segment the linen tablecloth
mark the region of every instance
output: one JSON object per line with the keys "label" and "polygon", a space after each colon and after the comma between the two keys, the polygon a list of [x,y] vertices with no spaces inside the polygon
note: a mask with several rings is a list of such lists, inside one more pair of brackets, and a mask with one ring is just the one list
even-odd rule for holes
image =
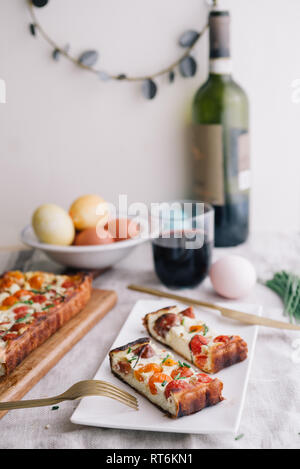
{"label": "linen tablecloth", "polygon": [[[300,333],[260,328],[239,433],[245,435],[237,440],[231,434],[195,435],[131,431],[87,427],[71,424],[70,418],[77,404],[73,402],[61,403],[58,410],[51,410],[51,407],[11,411],[0,422],[0,448],[70,448],[147,449],[246,448],[300,448],[300,364],[297,360],[296,340],[300,338]],[[137,283],[163,289],[154,272],[150,245],[146,244],[136,249],[127,259],[95,280],[95,287],[116,290],[119,298],[116,307],[100,322],[26,395],[27,400],[58,394],[77,381],[93,377],[136,301],[141,298],[140,294],[126,289],[128,283]],[[300,235],[269,234],[265,233],[251,238],[249,242],[236,248],[224,250],[215,250],[215,258],[228,253],[242,254],[253,262],[260,278],[268,277],[273,272],[284,268],[300,273]],[[55,267],[39,252],[24,251],[16,253],[0,253],[0,271],[14,268],[50,270]],[[261,284],[257,285],[244,302],[263,304],[265,316],[282,319],[282,305],[276,295]],[[214,301],[219,300],[213,292],[208,278],[200,287],[192,290],[185,290],[183,294]],[[143,294],[144,299],[151,298]]]}

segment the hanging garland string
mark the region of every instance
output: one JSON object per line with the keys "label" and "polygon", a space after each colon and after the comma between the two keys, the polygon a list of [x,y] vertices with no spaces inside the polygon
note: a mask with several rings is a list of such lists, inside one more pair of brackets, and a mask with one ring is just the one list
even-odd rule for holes
{"label": "hanging garland string", "polygon": [[196,60],[192,57],[191,53],[200,39],[208,28],[207,23],[200,32],[193,30],[187,30],[179,37],[179,45],[186,50],[179,58],[168,66],[152,74],[141,76],[131,76],[123,73],[117,75],[109,73],[103,70],[99,70],[95,66],[99,56],[98,51],[94,50],[88,50],[84,52],[77,58],[71,55],[68,46],[64,47],[59,46],[45,31],[39,22],[36,16],[34,7],[44,7],[50,0],[26,0],[31,18],[31,22],[29,26],[30,32],[35,37],[38,32],[52,48],[52,56],[55,61],[59,60],[60,56],[63,56],[77,66],[83,69],[93,73],[99,77],[103,81],[114,80],[132,82],[142,82],[142,93],[146,99],[153,99],[157,93],[157,86],[155,79],[161,76],[167,75],[170,83],[174,82],[175,76],[175,70],[178,69],[182,77],[191,77],[195,75],[197,70],[197,65]]}

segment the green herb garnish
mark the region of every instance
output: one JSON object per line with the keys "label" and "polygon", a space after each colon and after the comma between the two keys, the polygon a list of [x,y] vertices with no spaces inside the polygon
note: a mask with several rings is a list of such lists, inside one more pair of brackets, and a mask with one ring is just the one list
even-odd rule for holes
{"label": "green herb garnish", "polygon": [[206,324],[203,324],[204,330],[203,335],[205,336],[207,333],[209,329]]}
{"label": "green herb garnish", "polygon": [[131,353],[131,348],[130,346],[127,352],[127,354]]}
{"label": "green herb garnish", "polygon": [[178,363],[180,367],[184,367],[184,364],[179,360],[178,359]]}
{"label": "green herb garnish", "polygon": [[188,364],[184,362],[183,361],[183,366],[190,368],[192,367]]}
{"label": "green herb garnish", "polygon": [[167,382],[165,379],[161,384],[163,387],[167,384]]}
{"label": "green herb garnish", "polygon": [[26,301],[22,301],[22,303],[30,305],[34,303],[32,300],[24,300]]}
{"label": "green herb garnish", "polygon": [[50,305],[46,305],[46,306],[42,308],[42,311],[44,311],[56,305],[52,304],[48,304]]}
{"label": "green herb garnish", "polygon": [[31,314],[27,313],[29,314],[27,314],[23,317],[20,318],[15,321],[15,323],[20,323],[24,322],[31,317]]}
{"label": "green herb garnish", "polygon": [[236,437],[235,438],[236,442],[237,441],[244,437],[244,434],[241,434]]}
{"label": "green herb garnish", "polygon": [[181,320],[181,325],[184,325],[184,319]]}
{"label": "green herb garnish", "polygon": [[51,409],[52,411],[60,409],[59,408],[59,406],[53,406]]}
{"label": "green herb garnish", "polygon": [[181,379],[180,378],[181,376],[179,372],[174,379],[175,380]]}
{"label": "green herb garnish", "polygon": [[280,296],[284,304],[284,313],[288,316],[291,323],[295,321],[300,321],[300,277],[294,274],[284,271],[282,271],[275,274],[272,279],[265,282],[265,285],[271,289]]}
{"label": "green herb garnish", "polygon": [[167,356],[162,360],[162,364],[165,363],[165,362],[169,357],[171,355],[167,354]]}
{"label": "green herb garnish", "polygon": [[137,355],[131,358],[132,359],[128,359],[127,358],[128,362],[132,363],[131,362],[138,359],[139,358]]}

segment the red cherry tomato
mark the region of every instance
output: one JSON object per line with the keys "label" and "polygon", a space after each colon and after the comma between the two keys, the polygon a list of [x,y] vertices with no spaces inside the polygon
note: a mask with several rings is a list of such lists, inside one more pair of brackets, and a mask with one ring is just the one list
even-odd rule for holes
{"label": "red cherry tomato", "polygon": [[201,373],[197,374],[197,376],[198,382],[203,383],[210,383],[213,379],[207,375],[203,373]]}
{"label": "red cherry tomato", "polygon": [[32,301],[35,303],[39,303],[41,304],[45,302],[46,301],[46,297],[45,295],[37,294],[32,297]]}
{"label": "red cherry tomato", "polygon": [[68,280],[64,281],[62,284],[62,288],[68,289],[69,288],[73,287],[74,285],[74,283],[72,281]]}
{"label": "red cherry tomato", "polygon": [[179,367],[173,370],[171,374],[172,378],[175,379],[179,374],[179,377],[183,378],[185,377],[189,377],[193,375],[193,371],[189,368],[185,366],[181,367]]}
{"label": "red cherry tomato", "polygon": [[10,330],[13,331],[18,331],[22,329],[27,326],[26,324],[22,323],[17,323],[15,324],[14,324]]}
{"label": "red cherry tomato", "polygon": [[209,341],[204,337],[201,335],[196,335],[191,339],[190,344],[190,348],[193,354],[196,355],[201,354],[203,345],[207,345]]}
{"label": "red cherry tomato", "polygon": [[13,340],[17,338],[19,336],[16,334],[9,333],[7,334],[3,337],[2,338],[3,341]]}
{"label": "red cherry tomato", "polygon": [[190,307],[188,308],[183,311],[181,311],[181,315],[192,318],[195,318],[195,313],[194,315],[193,307]]}
{"label": "red cherry tomato", "polygon": [[230,336],[222,335],[218,336],[213,340],[214,343],[221,342],[225,343],[225,344],[229,342],[230,340]]}
{"label": "red cherry tomato", "polygon": [[189,383],[183,380],[172,380],[167,386],[165,392],[165,397],[168,399],[170,397],[171,393],[175,393],[180,391],[184,389],[188,390],[186,389],[192,388],[192,385]]}
{"label": "red cherry tomato", "polygon": [[15,308],[13,311],[15,315],[15,319],[17,319],[23,317],[28,311],[28,306],[22,306]]}
{"label": "red cherry tomato", "polygon": [[200,355],[196,355],[194,360],[195,364],[198,368],[203,369],[207,363],[207,355],[201,354]]}

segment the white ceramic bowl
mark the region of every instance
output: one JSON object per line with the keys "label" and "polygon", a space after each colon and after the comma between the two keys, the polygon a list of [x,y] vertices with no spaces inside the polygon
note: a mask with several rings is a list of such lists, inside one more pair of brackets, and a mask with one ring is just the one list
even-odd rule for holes
{"label": "white ceramic bowl", "polygon": [[32,226],[29,225],[25,227],[21,233],[21,239],[24,244],[33,248],[40,249],[49,257],[57,263],[70,267],[82,269],[100,269],[112,266],[123,259],[138,245],[148,240],[143,237],[121,241],[106,245],[84,246],[65,246],[53,245],[39,242],[34,233]]}

